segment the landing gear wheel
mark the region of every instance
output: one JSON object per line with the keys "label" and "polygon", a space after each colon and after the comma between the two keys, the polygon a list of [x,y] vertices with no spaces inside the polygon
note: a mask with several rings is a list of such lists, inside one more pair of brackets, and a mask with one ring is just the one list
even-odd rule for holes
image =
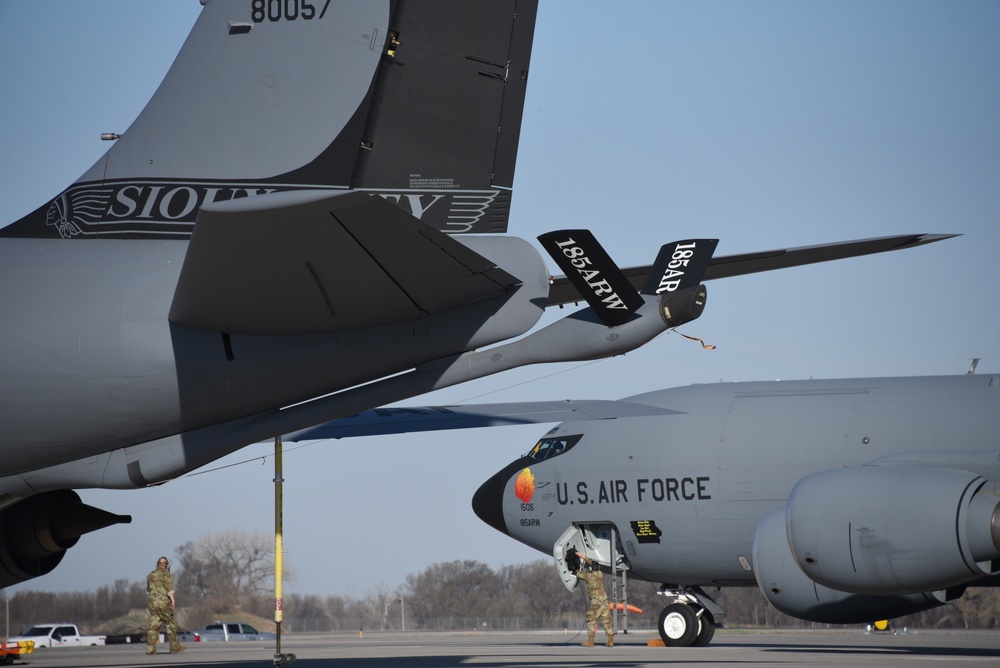
{"label": "landing gear wheel", "polygon": [[665,607],[660,615],[658,626],[659,633],[665,645],[669,647],[688,647],[692,645],[699,634],[700,626],[695,612],[690,606],[680,603],[675,603]]}
{"label": "landing gear wheel", "polygon": [[700,647],[706,646],[710,643],[714,636],[715,628],[714,620],[709,612],[705,609],[700,616],[700,629],[693,643],[693,646]]}

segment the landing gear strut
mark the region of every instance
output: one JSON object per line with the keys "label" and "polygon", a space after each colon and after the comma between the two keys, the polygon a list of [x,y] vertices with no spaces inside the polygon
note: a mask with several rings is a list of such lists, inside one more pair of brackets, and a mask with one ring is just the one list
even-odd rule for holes
{"label": "landing gear strut", "polygon": [[716,625],[714,612],[721,615],[721,611],[715,603],[698,588],[687,588],[681,589],[665,587],[658,592],[672,601],[661,612],[658,623],[658,631],[665,645],[671,647],[707,646],[714,636]]}

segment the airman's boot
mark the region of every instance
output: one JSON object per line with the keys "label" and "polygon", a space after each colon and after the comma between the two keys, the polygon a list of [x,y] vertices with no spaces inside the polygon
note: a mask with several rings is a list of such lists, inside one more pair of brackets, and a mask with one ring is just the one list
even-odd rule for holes
{"label": "airman's boot", "polygon": [[607,647],[614,647],[614,634],[609,634],[608,637],[606,644]]}
{"label": "airman's boot", "polygon": [[154,644],[148,644],[147,646],[147,650],[146,654],[148,655],[152,655],[157,653],[156,645]]}
{"label": "airman's boot", "polygon": [[594,647],[594,634],[589,634],[588,637],[587,641],[581,643],[581,646],[588,647]]}

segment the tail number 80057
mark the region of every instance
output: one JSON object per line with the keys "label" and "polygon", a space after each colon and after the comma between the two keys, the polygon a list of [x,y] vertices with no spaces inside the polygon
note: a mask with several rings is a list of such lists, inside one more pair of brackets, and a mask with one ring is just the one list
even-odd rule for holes
{"label": "tail number 80057", "polygon": [[[267,20],[273,22],[279,21],[310,20],[317,18],[317,3],[306,0],[251,0],[251,18],[254,23],[261,23]],[[322,8],[319,12],[318,18],[323,19],[331,0],[323,0]]]}

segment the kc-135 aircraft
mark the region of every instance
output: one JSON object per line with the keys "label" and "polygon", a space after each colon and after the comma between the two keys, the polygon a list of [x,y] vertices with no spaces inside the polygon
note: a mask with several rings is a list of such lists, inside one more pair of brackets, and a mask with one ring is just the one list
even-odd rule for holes
{"label": "kc-135 aircraft", "polygon": [[[201,14],[162,83],[138,118],[78,180],[0,233],[0,587],[48,574],[83,534],[128,519],[82,504],[77,488],[135,489],[161,484],[254,442],[288,434],[447,386],[526,364],[602,358],[632,350],[701,311],[706,280],[923,245],[944,237],[917,234],[713,258],[713,240],[688,240],[665,246],[654,265],[618,270],[586,231],[572,229],[543,237],[568,276],[553,278],[531,243],[505,234],[536,11],[534,0],[481,1],[203,0]],[[583,438],[570,452],[537,468],[541,493],[525,517],[541,523],[522,539],[552,543],[552,527],[579,521],[556,511],[581,509],[578,484],[597,485],[597,479],[547,478],[560,462],[572,462],[591,446]],[[691,474],[663,470],[664,479],[710,478],[701,485],[714,504],[724,498],[719,475],[690,466]],[[547,306],[583,300],[591,305],[528,335]],[[574,484],[573,504],[541,517],[549,493]],[[593,402],[588,408],[592,416],[620,415],[622,404]],[[620,509],[639,492],[630,485],[613,498]],[[622,520],[604,513],[583,519],[596,527]],[[658,414],[662,409],[633,403],[630,414]],[[629,558],[642,573],[646,551]],[[701,512],[698,503],[680,506],[684,512]]]}
{"label": "kc-135 aircraft", "polygon": [[780,612],[815,622],[846,625],[894,618],[946,604],[962,596],[967,587],[1000,586],[1000,374],[970,374],[955,376],[718,383],[659,390],[612,402],[574,401],[388,408],[369,411],[297,434],[298,440],[562,421],[521,456],[481,485],[471,501],[476,514],[491,527],[554,558],[557,571],[570,591],[578,585],[573,563],[583,553],[609,571],[659,584],[666,603],[658,618],[658,631],[666,646],[705,646],[726,614],[711,596],[712,588],[756,586]]}

